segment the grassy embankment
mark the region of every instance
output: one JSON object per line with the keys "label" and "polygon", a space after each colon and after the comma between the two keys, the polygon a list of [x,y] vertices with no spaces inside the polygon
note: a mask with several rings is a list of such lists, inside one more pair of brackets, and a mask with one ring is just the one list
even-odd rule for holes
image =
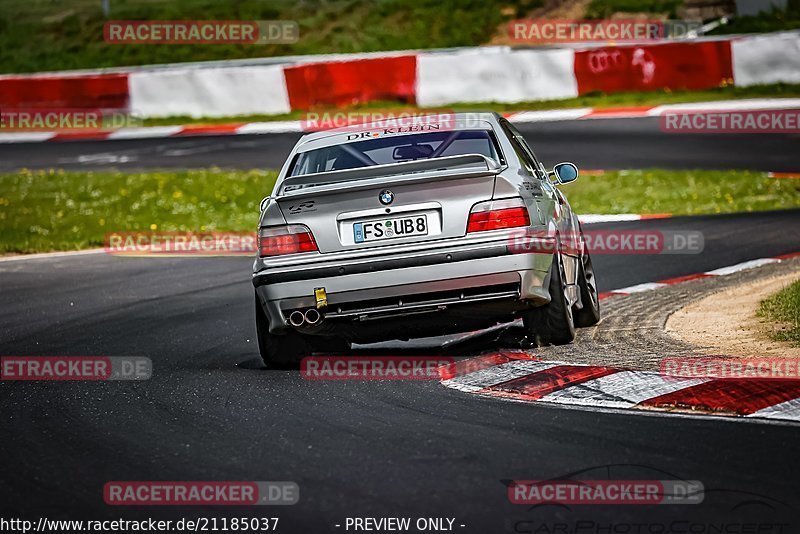
{"label": "grassy embankment", "polygon": [[[111,0],[110,20],[294,20],[299,24],[300,38],[295,44],[249,45],[202,44],[190,45],[128,45],[106,44],[103,39],[104,16],[99,0],[0,0],[0,73],[15,73],[247,58],[310,54],[339,53],[474,46],[490,43],[503,34],[504,24],[510,20],[549,13],[538,9],[545,4],[544,0],[340,0],[298,2],[294,0],[244,0],[230,1],[208,0]],[[684,0],[593,0],[582,15],[578,12],[573,17],[586,19],[638,17],[678,19]],[[716,33],[764,32],[800,28],[800,0],[789,0],[787,11],[772,10],[754,17],[741,17],[718,29]]]}
{"label": "grassy embankment", "polygon": [[300,38],[295,44],[245,45],[221,44],[171,45],[122,45],[105,43],[103,37],[104,17],[98,0],[0,0],[0,73],[13,73],[217,60],[308,54],[340,53],[479,45],[488,42],[504,21],[523,16],[532,9],[542,4],[542,0],[341,0],[298,2],[294,0],[239,0],[235,1],[203,0],[111,0],[110,20],[293,20],[299,24]]}
{"label": "grassy embankment", "polygon": [[778,327],[771,332],[771,337],[776,340],[789,342],[795,346],[800,346],[800,281],[797,281],[761,302],[757,315]]}
{"label": "grassy embankment", "polygon": [[734,99],[759,98],[779,98],[800,97],[800,84],[772,84],[761,86],[741,87],[727,86],[707,90],[683,91],[628,92],[611,94],[591,93],[576,98],[512,103],[498,103],[494,102],[459,104],[432,108],[424,108],[391,101],[378,101],[345,108],[323,107],[307,111],[295,111],[286,114],[272,115],[252,115],[229,117],[197,118],[178,116],[137,120],[136,125],[151,126],[194,124],[216,124],[281,120],[318,120],[329,126],[339,126],[349,117],[357,121],[363,117],[367,120],[378,117],[395,117],[404,114],[417,114],[483,111],[511,112],[591,107],[600,108],[649,106]]}
{"label": "grassy embankment", "polygon": [[[259,200],[270,192],[276,176],[272,171],[233,171],[211,169],[207,170],[135,173],[101,172],[29,171],[0,174],[0,253],[26,253],[99,247],[103,245],[106,233],[128,231],[247,231],[255,229]],[[762,173],[742,171],[686,171],[643,170],[639,171],[612,171],[600,176],[583,176],[575,183],[563,187],[577,213],[650,213],[703,214],[800,208],[800,180],[769,178]]]}

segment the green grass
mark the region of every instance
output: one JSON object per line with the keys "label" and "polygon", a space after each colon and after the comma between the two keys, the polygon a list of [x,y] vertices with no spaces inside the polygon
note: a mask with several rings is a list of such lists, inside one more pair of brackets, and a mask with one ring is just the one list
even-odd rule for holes
{"label": "green grass", "polygon": [[[135,173],[101,172],[29,171],[0,174],[0,253],[23,253],[102,247],[106,233],[128,231],[252,231],[257,223],[258,202],[271,191],[277,173],[269,171],[229,171],[211,169],[207,170]],[[642,170],[609,172],[602,176],[583,176],[563,189],[577,213],[651,213],[704,214],[789,208],[800,208],[800,180],[770,179],[760,173],[740,171],[684,171]]]}
{"label": "green grass", "polygon": [[[759,86],[741,87],[728,86],[699,91],[674,91],[628,92],[611,94],[593,93],[579,97],[567,99],[513,103],[473,103],[431,108],[415,107],[391,101],[377,101],[346,108],[320,108],[312,111],[322,118],[326,112],[330,118],[336,113],[361,113],[365,114],[378,113],[386,114],[473,111],[489,111],[506,112],[524,110],[528,111],[585,107],[595,107],[599,108],[637,106],[652,106],[666,104],[766,97],[777,98],[800,97],[800,84],[772,84]],[[181,116],[142,119],[141,124],[145,126],[177,125],[186,124],[216,124],[238,122],[252,122],[282,120],[302,120],[308,117],[308,111],[294,111],[286,114],[196,118]]]}
{"label": "green grass", "polygon": [[[708,35],[715,35],[749,33],[762,33],[796,29],[800,28],[800,0],[788,0],[786,10],[772,8],[755,16],[736,17],[729,24],[718,27]],[[680,19],[680,7],[685,3],[684,0],[592,0],[586,11],[586,18],[593,19],[609,18],[616,14],[625,13],[633,14],[638,13],[646,13],[652,16],[664,16],[670,19]]]}
{"label": "green grass", "polygon": [[684,2],[684,0],[593,0],[587,8],[586,17],[592,19],[608,18],[617,13],[648,13],[654,15],[665,15],[673,19],[677,18],[677,10]]}
{"label": "green grass", "polygon": [[[305,54],[340,53],[482,45],[501,35],[503,24],[512,19],[529,17],[545,0],[307,0],[300,2],[293,0],[112,0],[109,20],[294,20],[300,27],[300,40],[293,44],[253,45],[107,45],[103,39],[103,26],[106,20],[101,10],[101,0],[0,0],[0,73],[18,73],[86,68],[97,68],[194,61],[237,59]],[[676,18],[683,0],[593,0],[587,8],[586,18],[606,18],[619,13],[645,13],[651,16]],[[790,0],[790,10],[739,19],[717,32],[770,31],[800,27],[800,0]]]}
{"label": "green grass", "polygon": [[213,169],[192,171],[135,173],[103,172],[27,171],[0,175],[0,253],[80,249],[104,246],[105,233],[119,231],[246,231],[256,229],[259,201],[271,191],[277,173],[270,171],[227,171]]}
{"label": "green grass", "polygon": [[800,180],[767,178],[764,173],[747,171],[673,171],[653,169],[649,170],[614,171],[608,172],[601,176],[582,176],[573,184],[562,186],[576,213],[671,213],[677,215],[692,215],[760,211],[777,209],[800,208]]}
{"label": "green grass", "polygon": [[780,327],[772,332],[771,337],[776,340],[789,342],[795,346],[800,346],[800,281],[797,281],[761,302],[757,315]]}
{"label": "green grass", "polygon": [[718,28],[709,34],[714,35],[740,33],[761,33],[795,29],[800,28],[800,0],[789,0],[785,11],[773,9],[755,16],[737,17],[729,24]]}
{"label": "green grass", "polygon": [[139,65],[193,61],[234,59],[301,54],[339,53],[478,45],[489,41],[503,21],[523,15],[543,0],[311,0],[300,2],[293,0],[111,0],[110,20],[295,20],[301,29],[298,43],[287,45],[107,45],[103,39],[104,17],[98,0],[0,0],[0,73]]}

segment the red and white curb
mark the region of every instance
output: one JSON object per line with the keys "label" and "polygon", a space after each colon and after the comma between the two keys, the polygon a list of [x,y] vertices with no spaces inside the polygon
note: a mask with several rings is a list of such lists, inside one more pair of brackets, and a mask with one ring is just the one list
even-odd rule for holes
{"label": "red and white curb", "polygon": [[622,222],[648,220],[672,218],[673,214],[662,214],[590,214],[578,215],[580,222],[584,224],[590,224],[614,222]]}
{"label": "red and white curb", "polygon": [[52,141],[86,141],[147,139],[176,137],[261,134],[303,133],[302,121],[271,121],[267,122],[244,123],[209,125],[188,125],[124,128],[113,130],[84,130],[36,132],[37,131],[0,133],[0,143],[28,143]]}
{"label": "red and white curb", "polygon": [[800,98],[767,98],[765,99],[749,99],[705,102],[651,106],[640,106],[609,108],[595,108],[589,107],[558,110],[528,111],[514,112],[507,115],[508,120],[515,123],[550,122],[595,119],[608,119],[658,117],[669,114],[713,113],[728,112],[800,109]]}
{"label": "red and white curb", "polygon": [[800,179],[800,173],[794,172],[768,172],[767,175],[769,178],[784,179]]}
{"label": "red and white curb", "polygon": [[105,252],[105,249],[101,248],[96,248],[94,249],[90,249],[71,251],[61,251],[40,253],[24,254],[16,254],[4,256],[0,256],[0,263],[28,260],[45,259],[53,259],[63,257],[81,256],[101,254]]}
{"label": "red and white curb", "polygon": [[684,282],[711,277],[727,275],[759,267],[767,264],[778,263],[784,260],[800,257],[800,252],[795,252],[773,257],[756,259],[717,269],[710,271],[662,280],[655,282],[650,282],[627,287],[599,294],[599,298],[603,299],[615,296],[622,296],[654,290]]}
{"label": "red and white curb", "polygon": [[462,361],[440,368],[441,383],[447,387],[469,393],[512,400],[565,406],[727,416],[800,422],[800,380],[789,379],[717,378],[686,378],[669,376],[656,372],[538,360],[524,353],[493,353]]}
{"label": "red and white curb", "polygon": [[[0,143],[27,143],[51,141],[72,141],[121,140],[195,136],[241,135],[295,133],[306,132],[307,121],[291,120],[287,121],[270,121],[246,123],[213,124],[205,125],[200,124],[165,126],[122,128],[114,130],[93,130],[0,132]],[[657,117],[670,113],[690,113],[800,109],[800,98],[777,98],[773,99],[749,99],[667,105],[609,108],[574,108],[551,110],[510,112],[505,114],[512,123],[553,122],[579,120]]]}
{"label": "red and white curb", "polygon": [[[526,353],[500,352],[462,360],[439,369],[442,385],[468,393],[514,400],[570,406],[732,416],[800,422],[800,380],[792,379],[713,378],[707,377],[686,378],[669,376],[655,372],[541,360]],[[752,260],[711,271],[633,286],[601,294],[599,298],[643,292],[702,278],[727,275],[800,256],[800,251],[779,256]]]}

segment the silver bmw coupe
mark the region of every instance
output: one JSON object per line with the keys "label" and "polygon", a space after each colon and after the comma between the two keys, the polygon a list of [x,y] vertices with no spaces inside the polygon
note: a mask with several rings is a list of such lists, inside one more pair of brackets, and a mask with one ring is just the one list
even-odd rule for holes
{"label": "silver bmw coupe", "polygon": [[529,340],[538,344],[567,344],[575,338],[575,328],[595,325],[601,317],[594,273],[579,221],[559,187],[577,179],[579,170],[573,163],[560,163],[548,172],[520,133],[505,118],[493,113],[463,113],[373,123],[307,134],[298,141],[280,172],[271,195],[262,200],[258,234],[258,255],[252,268],[259,349],[266,365],[285,365],[316,352],[343,352],[352,344],[414,338],[469,331],[521,318]]}

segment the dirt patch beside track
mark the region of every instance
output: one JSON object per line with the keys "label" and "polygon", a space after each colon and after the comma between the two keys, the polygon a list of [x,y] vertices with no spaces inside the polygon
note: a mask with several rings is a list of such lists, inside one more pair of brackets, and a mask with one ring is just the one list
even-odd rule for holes
{"label": "dirt patch beside track", "polygon": [[666,330],[669,334],[699,347],[706,353],[734,355],[739,356],[777,356],[800,357],[800,348],[792,347],[788,344],[770,340],[768,334],[773,327],[755,316],[760,302],[800,278],[800,272],[796,270],[790,273],[733,286],[708,296],[672,314],[667,320]]}
{"label": "dirt patch beside track", "polygon": [[[791,259],[728,275],[694,280],[650,291],[622,296],[617,296],[601,301],[602,322],[597,326],[579,330],[575,343],[565,346],[536,348],[529,352],[547,361],[555,361],[621,367],[646,370],[657,370],[663,357],[686,357],[713,354],[737,354],[698,339],[683,339],[666,330],[669,317],[690,305],[713,295],[749,284],[758,284],[766,280],[785,279],[800,274],[800,259]],[[709,317],[698,317],[694,326],[704,328],[711,325]],[[756,355],[765,353],[748,350],[745,354]],[[785,350],[776,354],[789,355]],[[757,307],[758,299],[752,304]],[[730,334],[722,331],[721,336]]]}

